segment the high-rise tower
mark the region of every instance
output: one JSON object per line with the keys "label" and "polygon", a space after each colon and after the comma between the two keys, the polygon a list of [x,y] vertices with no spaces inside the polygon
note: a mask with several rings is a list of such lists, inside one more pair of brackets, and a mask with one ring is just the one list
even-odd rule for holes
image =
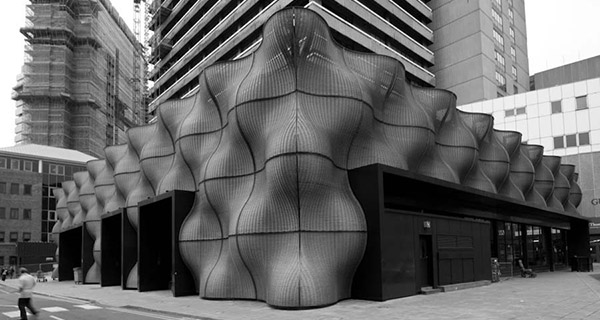
{"label": "high-rise tower", "polygon": [[132,126],[142,124],[145,118],[145,111],[140,99],[136,99],[136,86],[143,75],[141,68],[134,68],[134,61],[141,58],[142,52],[139,43],[108,0],[30,0],[27,9],[26,25],[20,30],[25,37],[25,62],[12,98],[17,101],[17,121],[15,142],[20,143],[33,143],[74,149],[96,156],[102,155],[104,146],[121,142],[125,130]]}

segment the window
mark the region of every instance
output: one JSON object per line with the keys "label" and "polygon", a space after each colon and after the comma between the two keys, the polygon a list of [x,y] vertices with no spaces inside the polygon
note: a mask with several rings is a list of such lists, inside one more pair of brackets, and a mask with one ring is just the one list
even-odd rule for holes
{"label": "window", "polygon": [[515,85],[513,85],[513,94],[518,94],[518,87]]}
{"label": "window", "polygon": [[32,172],[33,170],[33,163],[30,161],[24,161],[23,163],[23,167],[25,171],[27,171]]}
{"label": "window", "polygon": [[58,220],[56,215],[56,211],[52,210],[49,210],[48,213],[48,220],[50,221],[54,221]]}
{"label": "window", "polygon": [[502,18],[497,12],[495,9],[492,9],[492,17],[497,24],[501,27],[502,27],[503,23]]}
{"label": "window", "polygon": [[59,165],[51,164],[49,166],[49,172],[50,174],[59,175],[64,175],[65,169],[63,165]]}
{"label": "window", "polygon": [[20,168],[20,161],[17,159],[11,159],[10,164],[11,162],[11,169],[14,170],[19,170]]}
{"label": "window", "polygon": [[590,137],[589,132],[584,132],[586,133],[579,133],[578,137],[579,139],[579,145],[589,145],[590,143]]}
{"label": "window", "polygon": [[515,109],[508,109],[510,110],[505,110],[505,117],[507,117],[514,116],[515,114]]}
{"label": "window", "polygon": [[494,0],[500,7],[502,4],[502,0]]}
{"label": "window", "polygon": [[7,159],[2,157],[0,157],[0,169],[6,169],[7,167]]}
{"label": "window", "polygon": [[586,109],[588,108],[587,103],[587,96],[578,96],[580,97],[576,97],[576,102],[577,110]]}
{"label": "window", "polygon": [[516,62],[516,50],[515,48],[511,46],[510,51],[511,56],[514,62],[515,60]]}
{"label": "window", "polygon": [[24,184],[23,193],[25,195],[31,195],[32,193],[32,186],[28,184]]}
{"label": "window", "polygon": [[566,146],[568,147],[572,147],[577,146],[576,135],[574,134],[570,135],[567,135],[566,138]]}
{"label": "window", "polygon": [[514,42],[515,37],[515,33],[513,28],[511,27],[509,27],[509,34],[513,40]]}
{"label": "window", "polygon": [[521,107],[516,109],[516,114],[519,115],[526,114],[526,107]]}
{"label": "window", "polygon": [[554,147],[555,149],[564,148],[564,141],[563,136],[559,136],[561,137],[554,137]]}
{"label": "window", "polygon": [[26,220],[31,220],[31,209],[23,209],[23,219]]}
{"label": "window", "polygon": [[10,219],[18,219],[19,215],[19,209],[17,208],[10,208]]}
{"label": "window", "polygon": [[512,66],[511,67],[511,72],[514,79],[517,79],[517,69],[514,65]]}
{"label": "window", "polygon": [[5,241],[5,233],[4,231],[0,231],[0,243],[4,243]]}
{"label": "window", "polygon": [[562,107],[561,100],[557,100],[559,101],[552,101],[551,104],[551,109],[553,114],[557,113],[561,113],[562,111]]}
{"label": "window", "polygon": [[497,82],[498,86],[501,90],[506,91],[506,81],[504,76],[497,72],[496,71],[495,75]]}
{"label": "window", "polygon": [[505,69],[505,60],[502,54],[497,51],[493,51],[495,52],[495,56],[496,64],[503,72]]}
{"label": "window", "polygon": [[6,208],[2,207],[0,207],[0,219],[6,219]]}
{"label": "window", "polygon": [[508,11],[508,15],[511,21],[514,20],[514,14],[511,8],[509,8]]}
{"label": "window", "polygon": [[19,184],[17,183],[11,183],[10,188],[10,194],[14,195],[18,195],[19,193]]}
{"label": "window", "polygon": [[0,182],[0,194],[6,194],[7,192],[7,186],[5,182]]}
{"label": "window", "polygon": [[29,242],[31,239],[31,233],[29,232],[23,232],[23,241],[25,242]]}
{"label": "window", "polygon": [[10,232],[9,237],[9,241],[12,242],[17,242],[18,240],[18,232]]}
{"label": "window", "polygon": [[500,33],[495,30],[497,29],[493,29],[493,36],[496,41],[497,44],[502,47],[504,46],[504,41],[503,37]]}

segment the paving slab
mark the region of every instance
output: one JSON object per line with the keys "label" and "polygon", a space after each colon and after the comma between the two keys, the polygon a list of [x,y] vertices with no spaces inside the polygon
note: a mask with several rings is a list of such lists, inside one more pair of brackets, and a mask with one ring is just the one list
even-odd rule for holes
{"label": "paving slab", "polygon": [[[62,282],[54,281],[36,283],[35,292],[38,294],[75,299],[84,302],[122,308],[130,308],[205,319],[318,319],[322,320],[349,319],[403,319],[418,320],[459,319],[464,320],[503,319],[600,319],[600,272],[582,272],[558,271],[541,273],[535,278],[504,278],[499,282],[484,286],[430,295],[420,295],[380,302],[349,299],[325,308],[295,311],[274,309],[262,302],[237,300],[231,301],[205,300],[195,296],[173,298],[170,291],[139,292],[132,290],[122,290],[118,287],[101,287],[97,285],[87,285],[75,284],[71,281]],[[16,287],[17,283],[15,279],[0,283],[7,286]],[[600,270],[599,264],[595,269]]]}

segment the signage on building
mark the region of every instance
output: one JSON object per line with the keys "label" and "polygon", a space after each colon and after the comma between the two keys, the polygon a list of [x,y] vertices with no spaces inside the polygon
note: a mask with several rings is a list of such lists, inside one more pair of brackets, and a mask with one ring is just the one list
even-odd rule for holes
{"label": "signage on building", "polygon": [[595,206],[596,205],[600,205],[600,198],[595,198],[591,200],[591,204]]}

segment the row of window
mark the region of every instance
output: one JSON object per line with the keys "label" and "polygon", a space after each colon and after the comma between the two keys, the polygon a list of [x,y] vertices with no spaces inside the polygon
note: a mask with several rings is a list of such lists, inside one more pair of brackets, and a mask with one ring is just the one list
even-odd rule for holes
{"label": "row of window", "polygon": [[[588,109],[587,99],[587,95],[576,97],[576,109],[579,110]],[[518,108],[505,110],[505,117],[515,116],[517,115],[526,114],[526,107],[520,107]],[[552,114],[562,113],[562,100],[555,101],[551,101],[551,108]]]}
{"label": "row of window", "polygon": [[[8,217],[9,219],[18,220],[19,218],[19,208],[10,208],[8,212],[9,212]],[[32,209],[23,208],[22,213],[22,219],[25,220],[31,220],[31,217]],[[5,207],[0,207],[0,219],[7,219],[7,211]]]}
{"label": "row of window", "polygon": [[[8,241],[11,242],[18,242],[19,240],[18,236],[19,232],[9,232],[9,236]],[[31,233],[29,232],[22,232],[22,238],[21,238],[23,242],[27,242],[31,240]],[[6,242],[5,233],[4,231],[0,231],[0,243],[2,243]]]}
{"label": "row of window", "polygon": [[[0,157],[0,169],[22,170],[32,172],[33,170],[33,161],[14,159],[10,159],[10,163],[7,158],[3,157]],[[22,161],[22,166],[21,167],[21,163]]]}
{"label": "row of window", "polygon": [[[10,183],[10,188],[7,187],[9,187],[8,183],[4,182],[0,182],[0,194],[6,194],[17,195],[21,194],[20,191],[20,184],[16,183]],[[22,191],[22,195],[32,195],[32,185],[28,184],[24,184],[23,187]]]}
{"label": "row of window", "polygon": [[[579,110],[588,109],[587,96],[588,95],[585,95],[581,96],[577,96],[576,99],[576,110]],[[551,101],[551,109],[553,114],[558,113],[562,113],[562,100],[558,100],[556,101]]]}
{"label": "row of window", "polygon": [[506,117],[518,115],[526,114],[526,107],[520,107],[518,108],[505,110],[505,115]]}
{"label": "row of window", "polygon": [[569,147],[573,147],[586,145],[590,145],[590,135],[588,131],[583,133],[566,135],[554,137],[554,148],[557,149]]}

